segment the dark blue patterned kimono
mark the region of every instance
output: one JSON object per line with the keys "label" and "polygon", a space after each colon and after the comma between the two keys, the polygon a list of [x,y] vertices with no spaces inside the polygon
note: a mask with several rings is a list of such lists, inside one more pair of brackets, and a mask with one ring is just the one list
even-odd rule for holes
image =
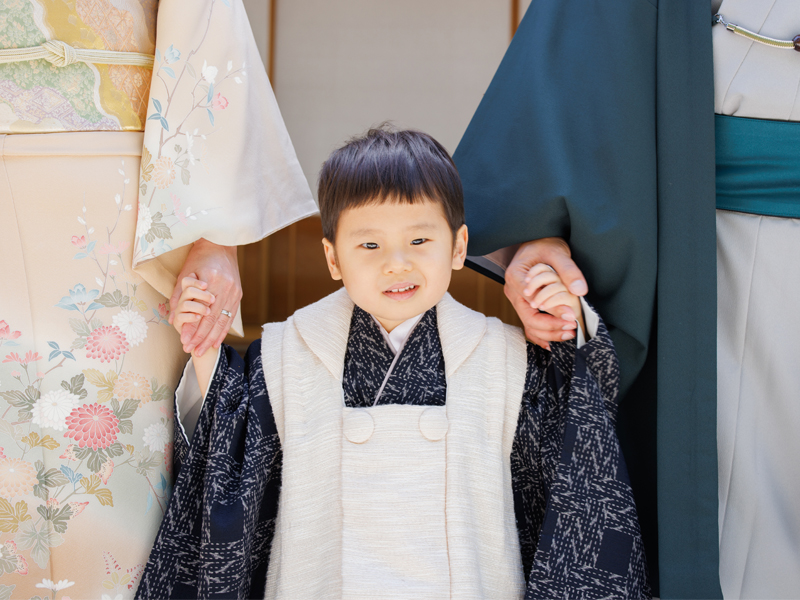
{"label": "dark blue patterned kimono", "polygon": [[[636,510],[614,427],[620,373],[614,349],[602,321],[597,336],[577,351],[574,341],[552,344],[550,353],[528,343],[528,368],[511,461],[515,510],[527,587],[526,598],[650,598],[645,561]],[[224,347],[190,446],[176,428],[176,481],[175,490],[138,589],[137,598],[263,598],[270,551],[279,499],[282,452],[262,369],[261,341],[252,343],[243,361],[234,350]],[[446,393],[444,361],[434,307],[423,316],[405,344],[380,398],[380,404],[445,405]],[[343,379],[344,397],[347,407],[371,407],[394,357],[373,318],[356,306],[351,322]]]}

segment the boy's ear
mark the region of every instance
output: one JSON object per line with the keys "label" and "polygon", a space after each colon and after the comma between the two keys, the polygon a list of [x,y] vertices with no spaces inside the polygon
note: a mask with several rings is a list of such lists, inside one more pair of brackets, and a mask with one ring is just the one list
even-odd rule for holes
{"label": "boy's ear", "polygon": [[463,224],[457,231],[455,237],[452,266],[452,269],[459,270],[463,268],[467,254],[468,232],[466,224]]}
{"label": "boy's ear", "polygon": [[338,266],[336,256],[335,249],[332,243],[324,237],[322,240],[327,265],[329,269],[331,276],[334,280],[341,280],[342,278],[341,272]]}

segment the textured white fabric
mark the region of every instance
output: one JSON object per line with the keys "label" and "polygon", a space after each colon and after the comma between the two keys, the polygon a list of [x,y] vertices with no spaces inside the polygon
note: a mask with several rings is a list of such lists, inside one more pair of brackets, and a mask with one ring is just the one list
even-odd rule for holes
{"label": "textured white fabric", "polygon": [[720,575],[725,598],[797,598],[800,593],[800,469],[798,461],[800,454],[800,402],[797,395],[800,388],[797,342],[800,331],[795,304],[800,292],[800,220],[717,211],[718,289],[718,433],[720,509]]}
{"label": "textured white fabric", "polygon": [[[448,385],[446,411],[449,427],[446,437],[445,507],[451,598],[522,598],[524,587],[511,484],[510,457],[527,366],[525,342],[521,331],[467,309],[447,295],[436,307]],[[266,598],[337,598],[342,596],[342,445],[342,372],[353,304],[343,289],[299,312],[285,323],[265,325],[262,348],[266,382],[284,452],[283,487],[266,591]]]}
{"label": "textured white fabric", "polygon": [[446,517],[446,441],[430,441],[422,435],[420,417],[428,407],[390,404],[363,409],[343,408],[345,419],[353,413],[369,413],[374,418],[375,430],[365,443],[353,443],[344,437],[342,444],[342,509],[343,598],[355,600],[400,599],[415,600],[450,598],[450,577]]}

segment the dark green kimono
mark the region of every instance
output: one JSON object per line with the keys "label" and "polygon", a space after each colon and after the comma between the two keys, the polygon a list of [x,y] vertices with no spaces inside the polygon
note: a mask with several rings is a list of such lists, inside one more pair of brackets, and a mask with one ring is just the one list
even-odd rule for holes
{"label": "dark green kimono", "polygon": [[716,419],[716,301],[713,88],[711,18],[708,2],[692,0],[534,0],[454,156],[463,181],[472,256],[545,236],[564,236],[589,283],[589,297],[609,324],[621,361],[623,393],[618,429],[630,470],[655,587],[663,598],[721,598],[718,575]]}

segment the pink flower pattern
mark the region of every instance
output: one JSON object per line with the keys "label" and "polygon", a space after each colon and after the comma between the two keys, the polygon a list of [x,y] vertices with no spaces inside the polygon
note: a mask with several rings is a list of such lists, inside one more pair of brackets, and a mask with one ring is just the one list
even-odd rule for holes
{"label": "pink flower pattern", "polygon": [[119,420],[108,407],[96,403],[83,405],[74,409],[66,419],[67,431],[64,436],[75,440],[81,448],[89,446],[96,451],[100,448],[105,449],[116,441],[119,430]]}
{"label": "pink flower pattern", "polygon": [[229,103],[227,99],[218,92],[214,97],[212,101],[212,108],[215,110],[223,110],[227,108]]}
{"label": "pink flower pattern", "polygon": [[17,362],[24,367],[30,363],[38,361],[44,358],[38,354],[38,352],[29,351],[25,354],[25,358],[21,358],[19,354],[15,352],[8,354],[2,362],[4,363],[13,362]]}
{"label": "pink flower pattern", "polygon": [[10,327],[5,320],[0,320],[0,340],[12,340],[16,339],[21,336],[21,331],[11,331]]}
{"label": "pink flower pattern", "polygon": [[124,334],[117,326],[105,326],[95,329],[89,336],[86,343],[86,352],[88,358],[94,358],[98,359],[102,362],[109,362],[116,360],[129,351],[130,347]]}

